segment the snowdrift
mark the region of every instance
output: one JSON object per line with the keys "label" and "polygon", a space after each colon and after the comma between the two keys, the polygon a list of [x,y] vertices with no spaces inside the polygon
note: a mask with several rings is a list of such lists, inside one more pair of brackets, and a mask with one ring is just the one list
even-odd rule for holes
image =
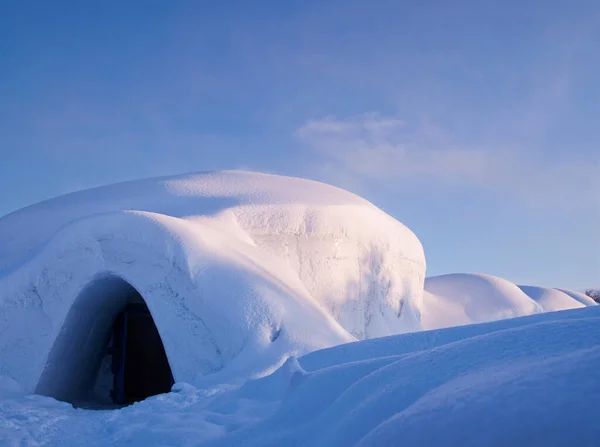
{"label": "snowdrift", "polygon": [[410,230],[359,196],[313,181],[254,173],[230,171],[197,174],[129,182],[70,194],[17,211],[0,219],[0,374],[17,379],[23,389],[70,401],[80,398],[94,386],[95,374],[103,360],[113,320],[120,310],[139,299],[147,305],[161,338],[175,380],[197,384],[218,370],[220,379],[264,375],[282,363],[287,357],[350,341],[419,330],[425,263],[422,245]]}
{"label": "snowdrift", "polygon": [[403,445],[418,446],[458,445],[463,446],[549,445],[554,446],[594,446],[600,437],[596,410],[600,404],[600,377],[595,373],[600,367],[600,307],[590,307],[446,329],[393,336],[350,343],[314,352],[298,359],[293,357],[272,374],[234,389],[223,387],[198,388],[182,383],[176,384],[172,393],[153,397],[117,411],[82,411],[48,398],[18,395],[13,383],[7,383],[4,398],[0,400],[0,435],[12,445],[89,446],[117,445],[288,446],[366,447]]}
{"label": "snowdrift", "polygon": [[541,305],[545,311],[556,311],[581,307],[592,304],[584,304],[581,299],[577,300],[571,295],[555,289],[533,286],[519,286],[520,289],[532,299]]}
{"label": "snowdrift", "polygon": [[598,303],[584,293],[569,290],[565,289],[555,289],[566,294],[576,301],[586,306],[594,306],[598,305]]}
{"label": "snowdrift", "polygon": [[452,326],[485,322],[534,314],[597,305],[594,301],[582,294],[570,291],[529,286],[518,286],[504,279],[490,275],[458,273],[425,278],[425,291],[423,299],[421,325],[423,329],[433,329]]}

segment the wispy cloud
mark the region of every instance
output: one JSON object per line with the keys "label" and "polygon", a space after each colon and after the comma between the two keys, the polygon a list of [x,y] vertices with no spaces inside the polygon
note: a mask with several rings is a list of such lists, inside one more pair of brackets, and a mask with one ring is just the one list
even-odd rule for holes
{"label": "wispy cloud", "polygon": [[463,147],[443,139],[438,132],[433,139],[429,134],[430,128],[416,128],[396,117],[373,113],[344,118],[328,117],[309,120],[295,132],[296,138],[355,177],[386,182],[392,185],[404,185],[408,182],[423,181],[434,188],[457,187],[481,187],[512,194],[525,200],[545,204],[598,205],[600,190],[600,180],[598,176],[600,160],[592,160],[588,163],[555,162],[544,153],[516,148],[486,147]]}

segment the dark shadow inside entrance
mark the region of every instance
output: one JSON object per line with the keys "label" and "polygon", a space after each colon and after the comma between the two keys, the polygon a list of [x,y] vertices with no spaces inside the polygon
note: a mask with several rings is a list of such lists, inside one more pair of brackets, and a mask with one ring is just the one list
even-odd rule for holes
{"label": "dark shadow inside entrance", "polygon": [[112,360],[112,371],[114,375],[112,397],[114,403],[122,405],[140,401],[150,396],[169,392],[173,384],[173,377],[160,336],[149,311],[145,303],[133,303],[127,305],[126,309],[118,315],[113,327]]}
{"label": "dark shadow inside entrance", "polygon": [[141,294],[125,280],[112,274],[105,274],[97,277],[82,290],[73,303],[52,346],[36,389],[36,393],[56,398],[82,408],[99,409],[115,408],[145,399],[150,396],[171,391],[173,376],[161,338],[150,312]]}

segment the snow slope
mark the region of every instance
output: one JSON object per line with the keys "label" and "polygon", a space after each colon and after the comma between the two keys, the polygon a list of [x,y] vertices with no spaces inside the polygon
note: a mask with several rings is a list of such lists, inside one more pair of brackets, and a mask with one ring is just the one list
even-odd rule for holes
{"label": "snow slope", "polygon": [[17,378],[23,389],[69,399],[74,387],[83,390],[92,379],[92,366],[105,341],[113,318],[137,290],[148,305],[159,331],[176,380],[198,384],[217,371],[244,379],[268,373],[289,357],[349,341],[418,330],[426,264],[421,244],[410,230],[362,198],[341,189],[307,180],[247,172],[226,171],[135,181],[73,193],[26,208],[0,218],[0,375]]}
{"label": "snow slope", "polygon": [[49,398],[21,395],[13,382],[0,380],[0,436],[5,445],[88,446],[165,446],[324,446],[333,447],[411,445],[428,446],[451,445],[472,446],[491,445],[595,446],[600,435],[596,414],[600,401],[600,376],[594,372],[600,368],[600,307],[589,307],[480,324],[366,340],[314,352],[298,359],[292,357],[272,375],[233,388],[221,386],[197,388],[181,383],[176,384],[172,393],[154,397],[117,411],[78,410]]}

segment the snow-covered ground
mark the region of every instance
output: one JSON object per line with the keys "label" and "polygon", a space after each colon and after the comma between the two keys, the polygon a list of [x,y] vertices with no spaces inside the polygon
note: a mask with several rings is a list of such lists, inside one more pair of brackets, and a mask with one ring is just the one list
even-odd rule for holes
{"label": "snow-covered ground", "polygon": [[591,307],[447,329],[386,337],[347,344],[314,352],[298,359],[293,357],[270,376],[248,382],[240,387],[214,386],[199,389],[179,382],[171,393],[154,397],[119,410],[101,411],[74,409],[69,405],[46,397],[21,395],[10,380],[0,381],[0,440],[0,445],[97,446],[107,445],[172,446],[319,446],[462,445],[492,445],[595,446],[600,438],[597,411],[600,405],[600,345],[600,307]]}

